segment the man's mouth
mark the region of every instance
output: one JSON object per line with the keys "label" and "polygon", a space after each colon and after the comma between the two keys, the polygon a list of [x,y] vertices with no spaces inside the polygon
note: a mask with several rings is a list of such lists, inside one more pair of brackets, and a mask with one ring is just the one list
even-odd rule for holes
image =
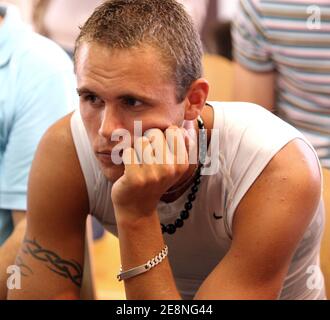
{"label": "man's mouth", "polygon": [[96,152],[96,155],[97,157],[101,162],[109,165],[110,164],[114,164],[113,160],[113,156],[114,158],[118,157],[121,159],[123,154],[123,150],[121,150],[118,152],[115,153],[117,154],[112,155],[113,150],[104,150],[102,151]]}
{"label": "man's mouth", "polygon": [[108,164],[108,165],[112,164],[111,153],[97,152],[96,155],[99,161],[103,164]]}

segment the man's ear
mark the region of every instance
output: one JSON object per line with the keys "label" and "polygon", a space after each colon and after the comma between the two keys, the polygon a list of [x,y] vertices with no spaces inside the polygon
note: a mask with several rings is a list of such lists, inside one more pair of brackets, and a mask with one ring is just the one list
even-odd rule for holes
{"label": "man's ear", "polygon": [[203,108],[207,99],[208,94],[209,90],[209,86],[208,81],[202,78],[199,78],[191,84],[185,99],[185,120],[194,120],[200,115]]}

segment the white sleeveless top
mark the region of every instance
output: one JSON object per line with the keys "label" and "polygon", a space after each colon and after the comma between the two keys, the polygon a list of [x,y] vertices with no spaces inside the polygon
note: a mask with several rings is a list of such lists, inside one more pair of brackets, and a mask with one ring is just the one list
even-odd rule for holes
{"label": "white sleeveless top", "polygon": [[[228,252],[231,242],[233,216],[238,205],[244,195],[275,154],[290,141],[296,138],[304,140],[314,150],[300,132],[260,106],[248,103],[234,102],[209,102],[214,111],[214,131],[209,145],[207,163],[210,164],[210,157],[218,152],[219,161],[215,167],[216,171],[211,175],[204,175],[190,214],[189,219],[185,221],[184,226],[173,235],[164,234],[164,240],[169,248],[169,259],[178,289],[184,299],[192,299],[202,282]],[[280,299],[325,299],[323,277],[319,267],[319,252],[324,220],[323,202],[320,198],[320,204],[294,255],[280,295]],[[101,173],[87,136],[79,111],[75,111],[71,119],[71,128],[74,142],[87,186],[91,213],[112,233],[117,236],[117,229],[111,197],[111,184]],[[157,208],[161,223],[172,223],[180,214],[189,193],[189,188],[180,198],[170,204],[160,201]],[[224,218],[215,219],[214,214]]]}

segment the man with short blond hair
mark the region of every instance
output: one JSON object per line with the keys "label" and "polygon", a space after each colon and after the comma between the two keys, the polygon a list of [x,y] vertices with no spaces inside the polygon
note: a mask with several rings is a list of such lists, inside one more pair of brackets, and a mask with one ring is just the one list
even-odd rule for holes
{"label": "man with short blond hair", "polygon": [[[8,298],[79,298],[82,274],[85,220],[88,212],[97,217],[108,230],[119,238],[122,265],[117,278],[124,281],[127,299],[324,299],[323,276],[318,287],[307,286],[309,265],[319,266],[319,247],[323,225],[323,209],[321,195],[321,171],[315,151],[299,132],[261,107],[244,103],[206,102],[209,85],[202,77],[202,51],[198,34],[183,7],[173,0],[111,0],[98,7],[84,25],[76,42],[75,63],[80,101],[80,110],[62,119],[49,129],[38,148],[30,178],[28,226],[17,260],[30,270],[22,280],[22,290],[10,290]],[[197,161],[191,161],[188,152],[193,144],[199,149]],[[182,151],[185,158],[181,164],[177,159]],[[122,160],[115,164],[118,155]]]}

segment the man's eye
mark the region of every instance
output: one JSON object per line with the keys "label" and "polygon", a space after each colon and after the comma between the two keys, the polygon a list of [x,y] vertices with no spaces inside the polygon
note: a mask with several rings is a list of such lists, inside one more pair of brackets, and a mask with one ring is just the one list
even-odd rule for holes
{"label": "man's eye", "polygon": [[89,94],[90,95],[86,95],[82,97],[83,99],[83,101],[87,102],[93,105],[100,105],[104,102],[102,100],[95,95]]}
{"label": "man's eye", "polygon": [[142,105],[144,104],[140,101],[134,98],[128,97],[127,98],[123,98],[123,103],[128,106],[133,107],[137,107]]}

